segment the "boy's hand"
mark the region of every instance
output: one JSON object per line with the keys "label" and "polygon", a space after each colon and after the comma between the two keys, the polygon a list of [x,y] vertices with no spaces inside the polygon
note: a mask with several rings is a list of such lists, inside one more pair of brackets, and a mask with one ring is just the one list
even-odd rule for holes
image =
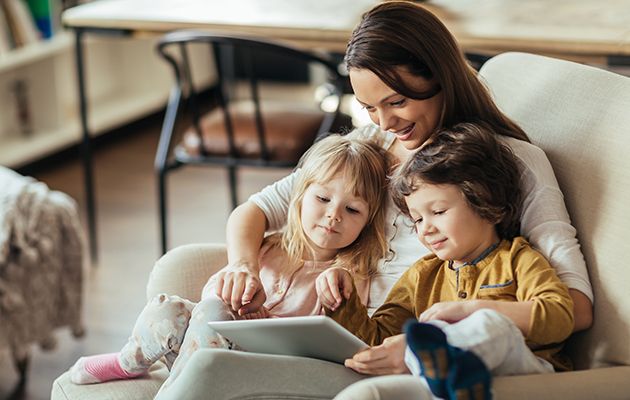
{"label": "boy's hand", "polygon": [[316,280],[316,290],[319,300],[323,306],[333,311],[335,311],[339,306],[344,298],[349,299],[353,289],[353,281],[349,272],[343,268],[335,267],[331,267],[320,274]]}
{"label": "boy's hand", "polygon": [[409,370],[404,361],[406,342],[404,334],[400,334],[385,339],[381,345],[372,347],[355,354],[352,359],[346,359],[344,363],[346,367],[350,368],[362,374],[375,375],[408,374]]}
{"label": "boy's hand", "polygon": [[257,312],[264,303],[266,299],[266,295],[263,287],[257,274],[254,274],[247,265],[238,265],[217,273],[216,295],[225,303],[230,306],[232,310],[242,316],[246,314]]}
{"label": "boy's hand", "polygon": [[436,303],[420,314],[418,320],[421,322],[426,322],[432,320],[439,320],[451,323],[459,321],[467,317],[478,309],[474,300],[468,301],[449,301]]}

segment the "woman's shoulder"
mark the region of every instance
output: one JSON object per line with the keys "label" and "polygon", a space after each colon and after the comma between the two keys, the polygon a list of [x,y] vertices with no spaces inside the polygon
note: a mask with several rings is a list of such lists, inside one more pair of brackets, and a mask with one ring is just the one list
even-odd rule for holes
{"label": "woman's shoulder", "polygon": [[515,138],[502,136],[500,138],[501,142],[509,147],[512,151],[519,164],[522,171],[522,176],[525,181],[525,186],[538,187],[541,185],[544,186],[557,188],[558,186],[553,167],[543,149],[531,143]]}
{"label": "woman's shoulder", "polygon": [[529,142],[519,139],[507,136],[499,135],[499,140],[504,144],[509,147],[517,158],[522,159],[529,159],[535,157],[542,157],[546,158],[545,152],[539,147]]}
{"label": "woman's shoulder", "polygon": [[501,142],[510,148],[517,159],[524,164],[525,167],[535,170],[541,169],[545,170],[552,167],[547,156],[544,150],[538,146],[532,143],[512,137],[500,136]]}

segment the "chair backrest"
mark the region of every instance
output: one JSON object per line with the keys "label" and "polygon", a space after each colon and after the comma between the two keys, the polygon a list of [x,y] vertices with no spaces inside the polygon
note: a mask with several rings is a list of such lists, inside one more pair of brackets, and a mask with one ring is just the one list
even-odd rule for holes
{"label": "chair backrest", "polygon": [[594,324],[590,330],[573,335],[569,344],[569,350],[577,368],[583,368],[614,365],[630,365],[630,266],[624,264],[630,250],[630,120],[630,78],[599,69],[571,62],[523,53],[506,53],[495,57],[484,65],[480,72],[500,108],[526,131],[532,142],[545,151],[553,166],[584,253],[594,291]]}
{"label": "chair backrest", "polygon": [[[199,96],[190,62],[190,46],[206,45],[215,63],[210,67],[216,69],[218,80],[215,93],[216,101],[221,108],[223,121],[227,138],[227,155],[235,159],[241,156],[235,138],[236,117],[230,103],[235,100],[235,85],[240,82],[239,89],[247,88],[249,102],[247,108],[252,110],[260,159],[269,163],[273,158],[268,145],[269,139],[266,135],[266,125],[263,107],[261,107],[260,82],[265,79],[264,74],[269,73],[268,66],[272,60],[285,60],[294,66],[301,62],[305,69],[318,64],[325,73],[329,91],[328,95],[333,95],[340,99],[345,77],[340,74],[337,63],[328,55],[316,53],[292,47],[286,44],[258,38],[221,34],[199,31],[175,31],[164,36],[158,43],[158,51],[173,67],[177,81],[176,85],[188,100],[194,126],[200,138],[202,130],[201,123],[202,114],[197,97]],[[340,100],[334,106],[323,110],[324,116],[314,137],[321,137],[329,132],[339,113]],[[280,112],[276,115],[288,115]]]}

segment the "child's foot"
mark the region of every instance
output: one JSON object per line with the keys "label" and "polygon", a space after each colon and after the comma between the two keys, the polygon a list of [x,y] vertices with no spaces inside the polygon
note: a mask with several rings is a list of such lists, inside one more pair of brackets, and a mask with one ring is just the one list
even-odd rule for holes
{"label": "child's foot", "polygon": [[470,351],[463,351],[458,354],[454,355],[448,376],[446,385],[449,399],[492,400],[491,387],[491,375],[487,368],[480,358]]}
{"label": "child's foot", "polygon": [[70,369],[70,380],[76,384],[87,384],[104,382],[113,380],[128,379],[142,375],[142,373],[136,374],[127,373],[120,365],[119,358],[119,353],[111,353],[85,357],[81,357]]}
{"label": "child's foot", "polygon": [[437,327],[429,324],[410,321],[405,326],[404,330],[406,334],[407,344],[419,361],[421,368],[421,374],[426,380],[432,393],[437,397],[444,398],[447,396],[446,382],[450,364],[449,346],[446,339],[444,332]]}

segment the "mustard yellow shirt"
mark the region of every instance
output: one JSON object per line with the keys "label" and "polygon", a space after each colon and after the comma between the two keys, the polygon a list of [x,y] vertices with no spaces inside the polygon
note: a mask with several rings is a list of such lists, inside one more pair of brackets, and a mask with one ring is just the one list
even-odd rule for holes
{"label": "mustard yellow shirt", "polygon": [[421,313],[435,303],[449,301],[465,301],[474,299],[504,301],[533,301],[528,334],[525,340],[535,354],[551,362],[557,370],[570,369],[570,362],[559,354],[564,340],[571,334],[573,327],[573,304],[566,285],[561,282],[547,260],[522,237],[518,237],[511,241],[504,240],[484,258],[476,264],[450,268],[448,261],[443,261],[432,255],[423,258],[410,267],[393,287],[385,301],[370,318],[355,291],[334,313],[326,309],[327,314],[367,343],[373,345],[379,344],[387,337],[401,333],[403,324],[409,319],[417,319]]}

